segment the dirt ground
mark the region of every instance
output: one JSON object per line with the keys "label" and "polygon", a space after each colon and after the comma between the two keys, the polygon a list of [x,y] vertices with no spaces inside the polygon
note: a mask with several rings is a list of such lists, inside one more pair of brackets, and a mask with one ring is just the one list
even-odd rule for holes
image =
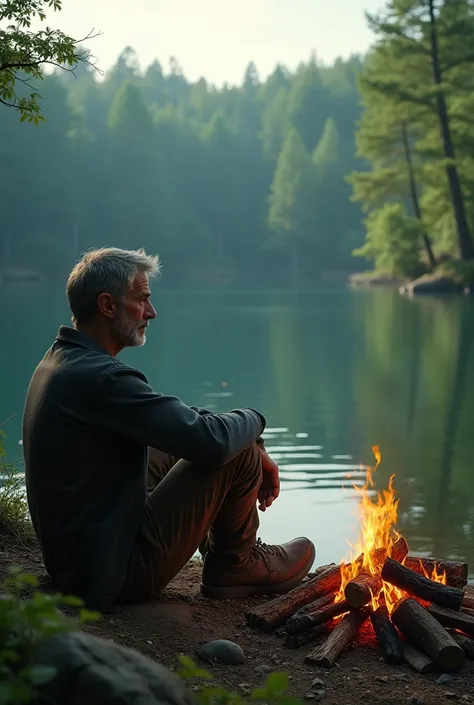
{"label": "dirt ground", "polygon": [[[296,650],[286,649],[277,636],[264,634],[246,626],[245,613],[248,608],[262,602],[265,598],[254,598],[243,601],[215,601],[202,598],[199,591],[201,566],[198,561],[190,562],[161,595],[151,604],[121,607],[114,614],[103,616],[101,621],[86,628],[91,633],[135,649],[171,668],[177,668],[177,654],[183,653],[195,658],[200,646],[210,640],[220,638],[233,640],[243,648],[247,662],[238,666],[214,666],[208,669],[213,672],[218,683],[230,689],[244,692],[246,685],[253,687],[263,684],[268,670],[285,670],[290,676],[290,694],[311,702],[317,702],[319,696],[312,695],[312,683],[316,677],[324,683],[314,687],[325,692],[321,700],[325,705],[351,705],[355,703],[398,705],[405,703],[435,705],[453,701],[474,703],[474,662],[467,660],[462,670],[449,684],[439,685],[435,682],[441,673],[419,675],[407,666],[387,666],[380,658],[370,624],[360,636],[357,642],[340,657],[334,668],[328,670],[315,666],[304,665],[304,656],[311,648],[307,646]],[[5,573],[6,564],[15,562],[38,576],[45,575],[40,555],[35,550],[21,551],[2,550],[0,545],[0,581]],[[325,638],[321,637],[312,648]]]}

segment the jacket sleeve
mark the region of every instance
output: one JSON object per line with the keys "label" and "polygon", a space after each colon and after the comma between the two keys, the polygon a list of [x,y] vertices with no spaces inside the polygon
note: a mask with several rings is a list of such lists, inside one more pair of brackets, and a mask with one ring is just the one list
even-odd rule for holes
{"label": "jacket sleeve", "polygon": [[265,418],[258,412],[252,409],[238,409],[220,415],[185,405],[178,397],[165,395],[154,392],[141,372],[130,367],[115,365],[105,373],[98,388],[97,403],[92,411],[94,423],[111,432],[116,433],[175,456],[200,464],[224,465],[257,440],[265,428]]}

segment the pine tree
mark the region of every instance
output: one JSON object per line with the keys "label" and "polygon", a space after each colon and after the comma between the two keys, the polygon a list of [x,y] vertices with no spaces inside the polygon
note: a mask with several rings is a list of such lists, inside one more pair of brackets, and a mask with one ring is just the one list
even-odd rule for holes
{"label": "pine tree", "polygon": [[270,229],[274,232],[273,246],[287,248],[290,254],[292,276],[294,284],[299,280],[301,264],[300,258],[302,241],[310,239],[314,228],[314,211],[312,201],[314,194],[314,168],[311,159],[297,130],[292,128],[288,133],[279,156],[271,189],[269,214],[268,219]]}
{"label": "pine tree", "polygon": [[[348,180],[354,186],[353,199],[361,202],[366,212],[383,205],[387,201],[397,200],[406,203],[410,202],[412,214],[420,221],[420,230],[430,267],[435,267],[436,261],[431,243],[422,224],[422,213],[419,194],[419,182],[421,178],[421,162],[415,147],[422,133],[423,126],[424,108],[421,114],[417,106],[400,106],[393,97],[373,89],[370,82],[361,80],[361,88],[365,109],[356,135],[357,155],[371,163],[371,170],[360,171],[352,173]],[[368,71],[373,79],[374,75],[383,75],[387,68],[387,56],[376,49],[369,58],[367,63]]]}
{"label": "pine tree", "polygon": [[436,116],[445,160],[445,169],[456,224],[459,250],[462,259],[474,258],[474,247],[471,237],[452,135],[452,117],[449,110],[449,98],[453,71],[459,67],[474,64],[474,53],[471,48],[474,40],[474,21],[472,4],[466,0],[392,0],[382,14],[369,16],[370,27],[380,39],[376,50],[387,57],[387,72],[385,76],[366,74],[365,81],[375,89],[391,97],[401,106],[418,106],[424,109],[429,116]]}

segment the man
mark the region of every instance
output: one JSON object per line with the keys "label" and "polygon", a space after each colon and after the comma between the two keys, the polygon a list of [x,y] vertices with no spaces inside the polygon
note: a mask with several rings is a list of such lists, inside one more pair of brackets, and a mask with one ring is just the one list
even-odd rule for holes
{"label": "man", "polygon": [[294,588],[308,573],[316,556],[313,543],[303,537],[277,547],[257,542],[258,517],[257,506],[264,512],[279,495],[278,468],[265,451],[261,438],[265,425],[264,416],[249,408],[219,414],[186,405],[178,398],[155,393],[143,373],[116,358],[124,347],[144,345],[147,326],[157,315],[150,299],[149,279],[159,272],[158,258],[139,252],[109,248],[87,252],[70,273],[66,288],[74,327],[61,326],[53,344],[35,370],[28,389],[23,420],[23,440],[28,504],[46,568],[60,590],[81,596],[90,607],[104,611],[115,601],[148,601],[173,578],[200,547],[204,560],[201,588],[203,596],[215,598],[236,598],[258,593],[281,593]]}

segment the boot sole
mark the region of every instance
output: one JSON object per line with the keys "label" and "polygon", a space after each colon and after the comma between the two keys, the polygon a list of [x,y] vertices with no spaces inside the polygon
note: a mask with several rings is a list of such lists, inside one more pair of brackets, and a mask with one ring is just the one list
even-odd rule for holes
{"label": "boot sole", "polygon": [[285,582],[273,585],[228,586],[211,586],[201,583],[200,590],[203,597],[218,599],[234,599],[245,598],[254,595],[265,594],[269,595],[286,593],[297,587],[306,576],[310,570],[317,554],[313,543],[311,554],[303,568],[292,578]]}

